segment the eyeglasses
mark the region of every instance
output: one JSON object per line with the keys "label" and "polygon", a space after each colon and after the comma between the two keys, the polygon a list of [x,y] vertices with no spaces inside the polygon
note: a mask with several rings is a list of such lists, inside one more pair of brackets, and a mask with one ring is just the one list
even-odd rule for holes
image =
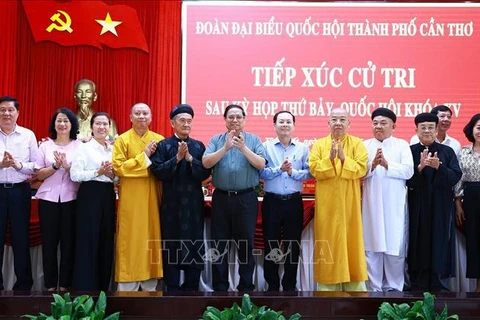
{"label": "eyeglasses", "polygon": [[234,121],[235,119],[238,120],[243,120],[244,118],[244,116],[235,116],[231,115],[226,118],[230,121]]}
{"label": "eyeglasses", "polygon": [[9,113],[11,114],[16,112],[18,110],[14,108],[7,109],[5,108],[1,108],[0,110],[0,114],[4,114],[8,112]]}

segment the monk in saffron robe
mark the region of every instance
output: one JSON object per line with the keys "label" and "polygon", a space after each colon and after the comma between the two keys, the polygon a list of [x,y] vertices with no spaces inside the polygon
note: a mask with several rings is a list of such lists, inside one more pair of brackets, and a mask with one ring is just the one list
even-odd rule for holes
{"label": "monk in saffron robe", "polygon": [[367,271],[362,228],[361,207],[360,179],[366,174],[367,168],[368,153],[361,139],[347,134],[350,123],[347,112],[342,109],[333,109],[329,118],[330,135],[316,141],[313,145],[309,160],[310,172],[316,180],[314,229],[315,237],[313,262],[314,266],[314,279],[318,284],[318,289],[324,291],[366,291],[365,282],[367,278]]}
{"label": "monk in saffron robe", "polygon": [[157,284],[157,278],[163,277],[160,232],[160,224],[158,204],[161,197],[161,184],[150,172],[149,166],[152,164],[149,158],[155,151],[158,143],[165,137],[151,131],[148,127],[152,119],[150,109],[145,103],[137,103],[132,107],[130,117],[133,127],[118,137],[114,144],[113,155],[113,167],[116,175],[120,177],[119,198],[117,218],[117,231],[115,269],[115,279],[118,283],[118,291],[137,291],[141,287],[143,291],[155,291]]}

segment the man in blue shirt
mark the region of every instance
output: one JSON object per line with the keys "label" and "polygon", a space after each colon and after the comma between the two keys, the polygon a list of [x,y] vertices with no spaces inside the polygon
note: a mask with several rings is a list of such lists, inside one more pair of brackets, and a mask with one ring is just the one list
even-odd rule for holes
{"label": "man in blue shirt", "polygon": [[[228,251],[230,240],[234,240],[238,249],[239,269],[240,280],[237,289],[241,291],[250,291],[254,290],[253,279],[254,264],[253,255],[253,247],[257,216],[258,204],[257,195],[254,188],[259,184],[259,171],[265,167],[265,150],[258,136],[244,131],[245,118],[246,114],[242,107],[235,105],[230,105],[225,109],[224,116],[227,132],[216,135],[210,140],[203,157],[202,162],[205,168],[213,168],[212,177],[212,182],[215,188],[212,198],[211,225],[211,237],[220,255]],[[213,287],[215,291],[227,291],[229,287],[228,276],[228,254],[221,257],[220,261],[212,261]]]}
{"label": "man in blue shirt", "polygon": [[295,291],[303,220],[303,205],[301,192],[303,187],[303,181],[311,177],[308,164],[309,149],[306,145],[292,139],[292,134],[295,128],[295,116],[288,111],[280,111],[273,117],[274,127],[278,137],[266,142],[267,164],[265,168],[260,171],[260,176],[264,181],[264,188],[265,194],[262,209],[262,217],[265,247],[264,274],[265,279],[268,284],[268,291],[280,291],[280,278],[278,272],[279,263],[284,262],[284,273],[282,281],[283,291]]}

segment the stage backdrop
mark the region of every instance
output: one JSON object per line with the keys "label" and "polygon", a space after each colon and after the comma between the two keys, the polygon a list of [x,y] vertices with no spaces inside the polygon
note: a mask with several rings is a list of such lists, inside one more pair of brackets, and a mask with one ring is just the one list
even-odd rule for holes
{"label": "stage backdrop", "polygon": [[250,2],[186,2],[183,8],[183,55],[182,100],[194,106],[196,115],[193,136],[207,143],[212,134],[224,131],[223,110],[230,103],[242,104],[247,114],[246,130],[259,134],[264,139],[275,137],[272,121],[274,112],[287,109],[297,116],[296,137],[310,145],[315,139],[327,134],[328,111],[338,107],[346,109],[351,117],[350,133],[366,138],[372,137],[370,115],[375,108],[384,107],[392,109],[398,116],[396,136],[409,140],[414,133],[414,118],[418,113],[427,112],[437,104],[448,104],[453,111],[453,124],[449,134],[466,143],[462,128],[474,113],[480,112],[480,6],[476,4],[427,4]]}
{"label": "stage backdrop", "polygon": [[[181,0],[136,0],[72,1],[0,0],[0,7],[3,17],[0,21],[2,36],[0,43],[0,95],[9,95],[17,97],[20,102],[20,111],[19,124],[34,129],[38,139],[47,136],[49,121],[55,109],[65,106],[77,111],[74,99],[74,83],[83,78],[89,78],[97,84],[98,99],[94,105],[95,111],[108,111],[115,120],[121,133],[131,127],[129,116],[131,106],[137,102],[145,102],[151,106],[153,113],[152,129],[167,136],[172,134],[168,116],[172,106],[180,102],[181,32]],[[51,17],[60,10],[71,14],[73,33],[68,35],[64,30],[64,42],[72,42],[66,37],[80,34],[86,37],[85,41],[75,46],[65,46],[49,41],[35,42],[33,29],[35,21],[39,23],[43,32],[52,22]],[[114,48],[117,38],[121,41],[131,30],[126,17],[118,18],[118,5],[128,6],[128,12],[136,12],[141,28],[144,34],[148,52],[143,48]],[[122,24],[116,27],[117,37],[109,32],[102,35],[105,39],[98,43],[103,26],[96,22],[92,22],[91,29],[86,30],[84,25],[77,27],[84,20],[75,19],[74,13],[83,13],[87,15],[81,19],[105,20],[108,12],[112,20],[121,20]],[[31,18],[36,20],[28,20],[26,9],[30,3]],[[59,33],[59,30],[52,30],[52,34]],[[140,32],[136,24],[134,32]],[[80,10],[75,10],[76,6],[81,6]]]}

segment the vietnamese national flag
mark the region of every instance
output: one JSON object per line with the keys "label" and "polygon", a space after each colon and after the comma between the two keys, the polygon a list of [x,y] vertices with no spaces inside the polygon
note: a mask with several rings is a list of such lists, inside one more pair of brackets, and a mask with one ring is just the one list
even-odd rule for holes
{"label": "vietnamese national flag", "polygon": [[88,45],[99,47],[101,43],[114,48],[121,48],[125,47],[138,48],[148,53],[147,43],[135,9],[125,5],[108,5],[101,1],[84,1],[76,0],[69,2],[63,2],[34,0],[22,0],[23,5],[34,37],[36,42],[45,41],[52,41],[65,46]]}

